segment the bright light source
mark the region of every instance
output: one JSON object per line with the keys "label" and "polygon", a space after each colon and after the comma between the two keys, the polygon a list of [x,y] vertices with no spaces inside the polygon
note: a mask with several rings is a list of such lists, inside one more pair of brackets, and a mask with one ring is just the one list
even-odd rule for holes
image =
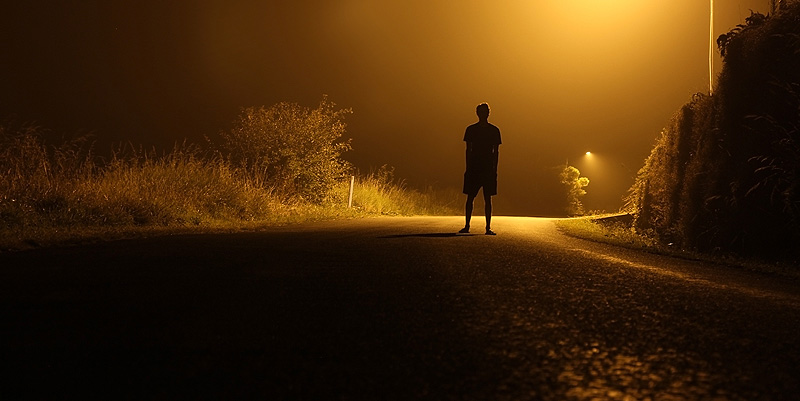
{"label": "bright light source", "polygon": [[591,156],[593,154],[589,151],[588,151],[584,154],[587,156]]}

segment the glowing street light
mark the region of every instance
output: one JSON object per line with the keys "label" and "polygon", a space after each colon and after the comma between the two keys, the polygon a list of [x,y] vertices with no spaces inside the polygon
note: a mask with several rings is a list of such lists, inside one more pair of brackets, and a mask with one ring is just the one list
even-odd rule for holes
{"label": "glowing street light", "polygon": [[587,156],[591,156],[592,154],[592,152],[588,151],[584,154]]}

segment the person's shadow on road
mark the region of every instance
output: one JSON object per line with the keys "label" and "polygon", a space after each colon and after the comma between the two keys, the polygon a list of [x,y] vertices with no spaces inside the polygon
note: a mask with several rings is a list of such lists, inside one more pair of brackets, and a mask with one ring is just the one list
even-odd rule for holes
{"label": "person's shadow on road", "polygon": [[471,236],[475,234],[462,234],[454,232],[449,233],[424,233],[402,234],[396,234],[377,237],[386,239],[389,238],[407,238],[411,237],[432,238],[439,238],[458,237]]}

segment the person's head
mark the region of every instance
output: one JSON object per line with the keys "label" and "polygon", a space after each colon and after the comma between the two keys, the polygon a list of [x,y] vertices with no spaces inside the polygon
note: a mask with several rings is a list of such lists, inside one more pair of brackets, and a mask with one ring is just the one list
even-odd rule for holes
{"label": "person's head", "polygon": [[488,120],[488,117],[490,113],[490,109],[488,103],[483,103],[479,104],[476,108],[476,113],[480,120]]}

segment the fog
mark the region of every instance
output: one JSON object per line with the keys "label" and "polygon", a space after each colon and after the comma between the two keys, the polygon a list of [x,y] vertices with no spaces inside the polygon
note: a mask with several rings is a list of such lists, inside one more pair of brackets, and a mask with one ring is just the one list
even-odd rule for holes
{"label": "fog", "polygon": [[[339,0],[326,2],[304,1],[207,0],[188,2],[123,1],[52,5],[37,1],[6,5],[0,19],[3,61],[0,65],[0,120],[33,121],[60,134],[93,133],[101,144],[124,141],[165,147],[184,140],[199,141],[229,127],[242,107],[290,101],[314,108],[324,94],[343,108],[352,108],[347,134],[355,148],[344,156],[363,172],[387,163],[412,187],[460,188],[464,165],[464,127],[476,121],[475,106],[484,101],[491,105],[490,121],[501,129],[499,195],[495,199],[495,214],[547,215],[561,213],[564,205],[557,179],[558,166],[568,161],[591,180],[584,202],[587,209],[616,210],[657,136],[674,112],[697,92],[708,92],[709,2],[697,0],[514,0],[495,2],[464,0],[456,2]],[[714,38],[743,22],[752,10],[767,13],[768,0],[716,0]],[[715,70],[718,74],[722,62],[714,56]]]}

